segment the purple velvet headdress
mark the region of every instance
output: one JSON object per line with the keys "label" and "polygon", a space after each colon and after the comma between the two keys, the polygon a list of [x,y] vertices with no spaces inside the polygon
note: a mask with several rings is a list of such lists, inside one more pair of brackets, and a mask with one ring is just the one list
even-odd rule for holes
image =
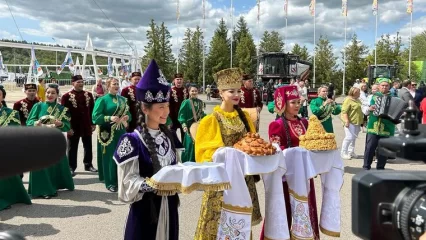
{"label": "purple velvet headdress", "polygon": [[149,103],[160,103],[169,102],[170,94],[170,86],[164,76],[162,72],[159,68],[154,58],[150,63],[136,87],[136,94],[137,100],[142,102]]}

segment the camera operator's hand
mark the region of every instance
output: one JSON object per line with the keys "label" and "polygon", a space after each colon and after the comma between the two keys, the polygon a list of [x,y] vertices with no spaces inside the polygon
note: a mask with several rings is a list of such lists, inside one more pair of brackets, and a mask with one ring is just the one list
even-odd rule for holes
{"label": "camera operator's hand", "polygon": [[426,240],[426,233],[425,233],[421,236],[420,236],[419,240]]}

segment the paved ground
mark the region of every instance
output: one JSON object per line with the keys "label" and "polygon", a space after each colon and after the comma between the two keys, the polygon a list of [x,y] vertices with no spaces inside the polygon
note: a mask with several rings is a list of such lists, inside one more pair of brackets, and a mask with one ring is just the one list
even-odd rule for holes
{"label": "paved ground", "polygon": [[[117,201],[117,195],[106,190],[103,184],[98,181],[97,175],[83,171],[82,160],[82,146],[80,146],[79,157],[79,165],[75,179],[76,190],[72,192],[59,192],[59,196],[50,200],[38,199],[33,199],[33,205],[15,205],[9,210],[0,211],[0,230],[12,229],[20,232],[29,239],[56,240],[72,240],[76,239],[87,240],[103,239],[114,240],[122,239],[123,229],[129,206]],[[344,161],[345,167],[344,184],[341,190],[342,204],[342,239],[359,239],[352,234],[351,227],[351,178],[361,170],[362,159]],[[180,220],[180,239],[187,240],[192,239],[198,219],[201,200],[201,193],[197,192],[190,195],[181,195]],[[426,170],[425,166],[416,163],[392,162],[387,165],[387,169],[404,170]],[[267,112],[266,107],[261,114],[260,132],[263,138],[267,138],[267,126],[273,120],[274,115]],[[334,122],[338,145],[340,146],[344,135],[340,122],[336,116]],[[364,148],[365,134],[361,133],[355,149],[358,154],[363,154]],[[319,177],[315,181],[317,192],[318,209],[321,207],[321,195]],[[264,191],[262,183],[257,183],[261,206],[264,206]],[[253,239],[259,239],[261,225],[253,227]],[[23,96],[18,93],[8,93],[8,100],[13,100],[13,95],[17,100]],[[206,112],[210,113],[214,105],[208,103]],[[321,239],[334,239],[322,234]],[[28,174],[25,174],[25,185],[28,181]],[[96,154],[95,143],[93,149]],[[218,102],[214,99],[213,103]]]}

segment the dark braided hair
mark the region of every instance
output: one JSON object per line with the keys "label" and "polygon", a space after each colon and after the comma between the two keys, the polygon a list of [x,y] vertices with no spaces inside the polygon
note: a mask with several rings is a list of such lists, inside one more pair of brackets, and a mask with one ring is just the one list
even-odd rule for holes
{"label": "dark braided hair", "polygon": [[[290,128],[287,119],[285,117],[285,112],[283,112],[280,117],[284,125],[284,134],[286,137],[286,144],[287,142],[286,148],[291,148],[292,146],[291,136],[290,133]],[[299,116],[296,115],[296,117],[299,121],[301,120]]]}
{"label": "dark braided hair", "polygon": [[[138,125],[141,126],[141,130],[142,130],[141,134],[143,139],[147,145],[148,151],[150,155],[152,161],[153,167],[153,174],[156,174],[162,167],[158,158],[155,140],[154,139],[148,131],[148,128],[145,121],[145,115],[142,110],[142,106],[144,106],[148,109],[152,109],[152,104],[150,104],[138,102],[137,104],[138,114]],[[166,125],[162,124],[160,124],[160,131],[164,133],[169,138],[171,143],[172,151],[176,153],[175,145],[174,143],[174,139],[171,132]]]}
{"label": "dark braided hair", "polygon": [[234,105],[234,108],[237,112],[239,116],[239,117],[245,126],[247,132],[250,132],[250,129],[248,121],[246,117],[246,116],[243,111],[239,106],[240,105]]}

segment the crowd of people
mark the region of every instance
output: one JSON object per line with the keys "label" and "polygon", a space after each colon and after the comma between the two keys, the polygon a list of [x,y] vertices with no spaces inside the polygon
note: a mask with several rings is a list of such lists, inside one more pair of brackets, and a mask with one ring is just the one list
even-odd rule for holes
{"label": "crowd of people", "polygon": [[[225,69],[216,73],[214,77],[221,101],[210,114],[204,114],[205,104],[198,97],[198,86],[192,85],[186,88],[183,74],[175,73],[172,87],[153,59],[142,76],[140,72],[132,73],[125,88],[116,78],[106,79],[105,86],[101,80],[89,91],[84,90],[83,76],[76,75],[71,78],[73,88],[58,99],[60,92],[57,84],[44,84],[42,79],[39,84],[29,83],[24,85],[26,98],[18,101],[10,109],[6,105],[6,90],[0,86],[0,127],[18,125],[32,127],[45,127],[56,128],[65,134],[69,143],[68,152],[60,162],[45,169],[30,172],[28,189],[23,188],[22,175],[0,179],[0,210],[10,208],[12,204],[19,203],[31,204],[31,198],[41,197],[47,199],[57,196],[59,189],[75,190],[73,178],[76,174],[79,140],[83,142],[84,153],[83,162],[85,171],[96,172],[108,191],[117,192],[119,200],[131,204],[126,224],[124,239],[179,239],[179,218],[178,214],[179,198],[177,194],[165,198],[157,195],[155,189],[146,182],[163,167],[181,162],[211,162],[213,154],[221,147],[232,146],[248,132],[258,132],[260,113],[263,108],[261,92],[254,87],[252,76],[245,74],[238,68]],[[413,82],[404,81],[401,89],[395,83],[391,89],[389,79],[379,77],[369,93],[366,83],[361,83],[351,88],[343,104],[335,104],[334,90],[325,85],[318,88],[318,97],[308,102],[307,82],[296,80],[287,85],[280,83],[273,87],[273,96],[267,104],[268,110],[276,115],[276,119],[269,124],[268,131],[269,141],[278,145],[282,150],[299,146],[299,136],[304,135],[308,127],[308,105],[313,115],[317,116],[326,131],[333,134],[335,127],[343,127],[345,134],[341,150],[342,159],[355,158],[355,143],[361,129],[366,128],[367,135],[363,169],[370,170],[374,155],[377,159],[377,169],[384,169],[387,159],[376,151],[379,139],[394,136],[395,124],[372,114],[377,97],[385,95],[399,96],[403,99],[414,100],[420,109],[426,109],[423,93],[415,91]],[[201,240],[216,239],[223,200],[223,191],[204,191],[200,214],[194,238]],[[309,227],[314,239],[319,239],[319,227],[314,184],[311,178],[307,199],[309,208],[307,212]],[[263,222],[255,183],[260,180],[259,176],[246,176],[245,180],[252,202],[252,225]],[[289,229],[292,225],[292,207],[290,201],[291,192],[284,177],[283,186]],[[93,165],[92,136],[95,132],[97,140],[97,170]],[[333,126],[332,115],[340,115],[342,126]],[[262,231],[261,239],[268,239]],[[179,149],[184,149],[182,156]]]}

